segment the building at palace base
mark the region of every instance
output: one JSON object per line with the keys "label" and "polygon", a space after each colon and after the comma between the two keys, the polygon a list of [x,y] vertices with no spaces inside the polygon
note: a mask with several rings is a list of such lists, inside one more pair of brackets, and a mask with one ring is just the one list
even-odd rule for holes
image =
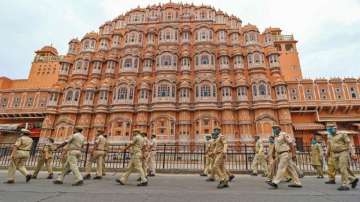
{"label": "building at palace base", "polygon": [[93,140],[96,130],[105,129],[112,142],[130,141],[133,128],[139,128],[150,135],[155,133],[159,142],[194,142],[203,141],[206,134],[210,134],[215,127],[221,127],[229,142],[253,143],[253,136],[258,135],[264,139],[271,135],[271,126],[275,123],[280,124],[283,130],[293,134],[298,145],[308,144],[314,136],[326,138],[325,126],[330,123],[336,123],[339,129],[351,135],[353,143],[359,146],[360,118],[360,80],[355,78],[340,79],[336,78],[311,80],[303,79],[295,40],[292,35],[283,35],[281,29],[269,27],[261,33],[256,26],[249,24],[243,25],[240,19],[208,6],[197,6],[186,4],[169,3],[134,9],[100,26],[99,31],[86,33],[81,39],[72,39],[69,43],[68,54],[60,56],[54,48],[47,46],[37,51],[28,80],[14,81],[0,77],[0,141],[4,142],[18,124],[41,125],[40,137],[53,137],[58,141],[62,141],[72,133],[75,126],[83,127],[89,141]]}

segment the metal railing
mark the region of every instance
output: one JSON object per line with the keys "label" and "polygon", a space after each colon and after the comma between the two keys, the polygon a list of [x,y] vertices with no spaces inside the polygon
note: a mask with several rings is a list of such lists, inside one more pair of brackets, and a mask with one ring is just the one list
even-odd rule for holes
{"label": "metal railing", "polygon": [[[191,143],[187,144],[181,143],[173,143],[171,144],[161,144],[157,145],[156,164],[156,169],[166,172],[180,171],[199,172],[205,167],[205,144],[197,143]],[[255,154],[253,145],[245,145],[235,142],[230,144],[229,143],[226,161],[226,165],[229,170],[233,172],[250,172],[252,160]],[[115,170],[119,169],[126,168],[130,158],[130,155],[128,151],[123,152],[122,150],[127,144],[118,144],[116,145],[110,145],[109,150],[105,159],[105,165],[107,169]],[[315,172],[311,164],[310,146],[304,146],[297,154],[297,159],[296,163],[300,169],[306,172]],[[12,148],[12,144],[2,143],[4,144],[0,144],[0,167],[7,167],[12,159],[10,157]],[[26,167],[35,167],[43,146],[39,144],[31,151],[31,156],[26,163]],[[86,143],[82,150],[83,154],[79,162],[79,167],[84,168],[90,156],[92,145]],[[350,165],[352,171],[360,171],[360,147],[357,146],[355,154],[358,157],[357,160],[351,160]],[[62,148],[53,153],[53,165],[57,168],[61,167],[61,158]],[[265,153],[267,153],[267,147],[265,147]]]}

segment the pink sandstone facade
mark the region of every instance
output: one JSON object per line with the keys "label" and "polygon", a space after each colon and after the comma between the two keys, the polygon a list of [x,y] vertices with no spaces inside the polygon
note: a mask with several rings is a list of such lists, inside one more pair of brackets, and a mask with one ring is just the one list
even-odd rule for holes
{"label": "pink sandstone facade", "polygon": [[[166,4],[134,9],[100,26],[99,31],[87,33],[80,40],[74,39],[69,42],[68,54],[59,57],[55,48],[45,47],[38,51],[32,66],[29,79],[33,78],[33,85],[11,86],[7,78],[0,78],[0,123],[33,122],[41,122],[40,137],[54,137],[57,141],[61,141],[72,133],[74,126],[84,127],[87,138],[91,141],[97,129],[105,129],[112,142],[130,141],[132,129],[139,128],[149,134],[156,134],[160,142],[192,142],[203,141],[205,134],[209,134],[214,127],[221,127],[223,133],[229,141],[252,142],[254,134],[266,139],[270,135],[272,124],[277,123],[286,131],[294,135],[298,144],[308,144],[314,134],[323,135],[326,124],[335,122],[340,129],[350,133],[355,144],[359,144],[360,110],[360,81],[356,78],[307,80],[303,79],[295,40],[292,35],[282,35],[280,28],[267,28],[261,33],[255,25],[243,25],[240,19],[209,7],[184,4],[167,3]],[[54,63],[56,74],[46,79],[40,77],[43,63]],[[34,104],[27,108],[27,100],[31,95],[34,99]],[[19,101],[17,97],[21,97],[20,104],[13,104]],[[45,103],[39,104],[45,98]]]}

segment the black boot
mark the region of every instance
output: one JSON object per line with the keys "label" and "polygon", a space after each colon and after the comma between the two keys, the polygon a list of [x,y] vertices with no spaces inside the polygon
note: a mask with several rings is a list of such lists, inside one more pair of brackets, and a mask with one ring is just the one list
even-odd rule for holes
{"label": "black boot", "polygon": [[53,173],[50,173],[47,178],[48,179],[53,179]]}
{"label": "black boot", "polygon": [[32,174],[31,176],[30,174],[26,176],[26,183],[27,183],[31,180],[32,176]]}
{"label": "black boot", "polygon": [[84,184],[83,180],[79,180],[81,181],[78,181],[71,185],[74,186],[80,186]]}
{"label": "black boot", "polygon": [[349,187],[343,185],[341,186],[336,190],[341,191],[349,191],[350,190]]}
{"label": "black boot", "polygon": [[279,188],[277,187],[279,186],[271,181],[268,182],[266,182],[266,183],[275,189]]}
{"label": "black boot", "polygon": [[325,184],[336,184],[335,180],[328,180],[330,181],[326,181]]}
{"label": "black boot", "polygon": [[229,182],[230,182],[236,177],[234,175],[230,175],[229,178]]}
{"label": "black boot", "polygon": [[91,175],[90,174],[86,174],[83,178],[84,180],[88,180],[91,179]]}
{"label": "black boot", "polygon": [[125,185],[126,184],[119,179],[114,180],[121,185]]}
{"label": "black boot", "polygon": [[224,181],[220,181],[220,182],[217,187],[219,189],[221,189],[225,188],[225,184]]}
{"label": "black boot", "polygon": [[56,180],[52,182],[55,184],[63,184],[63,182],[59,180]]}
{"label": "black boot", "polygon": [[3,183],[5,184],[14,184],[16,182],[13,180],[9,180],[5,182]]}
{"label": "black boot", "polygon": [[289,185],[288,186],[288,187],[295,188],[302,188],[302,185],[295,184],[291,184]]}
{"label": "black boot", "polygon": [[215,181],[215,179],[213,178],[209,178],[207,179],[206,180],[206,181],[211,182]]}
{"label": "black boot", "polygon": [[359,179],[357,177],[355,180],[350,183],[352,188],[355,189],[358,183]]}
{"label": "black boot", "polygon": [[96,176],[92,179],[97,180],[98,180],[102,179],[102,176]]}
{"label": "black boot", "polygon": [[136,185],[138,186],[147,186],[148,184],[147,180],[146,182],[143,182]]}

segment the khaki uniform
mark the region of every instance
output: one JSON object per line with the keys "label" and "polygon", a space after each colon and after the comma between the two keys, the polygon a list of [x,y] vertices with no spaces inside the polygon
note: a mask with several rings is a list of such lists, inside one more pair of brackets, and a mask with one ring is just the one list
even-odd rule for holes
{"label": "khaki uniform", "polygon": [[349,174],[348,169],[349,171],[349,165],[350,157],[349,153],[350,145],[350,139],[347,134],[341,133],[336,133],[336,134],[332,139],[331,149],[334,154],[334,158],[335,168],[340,171],[341,177],[342,185],[346,187],[349,183],[349,182],[353,180]]}
{"label": "khaki uniform", "polygon": [[11,160],[11,162],[8,168],[8,180],[11,181],[15,181],[15,173],[17,169],[21,174],[25,176],[29,175],[29,174],[25,166],[26,161],[27,161],[30,156],[30,152],[33,141],[29,136],[23,135],[17,139],[14,145],[17,149],[16,152]]}
{"label": "khaki uniform", "polygon": [[144,140],[143,152],[142,161],[142,166],[145,173],[146,176],[148,174],[149,166],[148,164],[150,156],[150,140],[145,137]]}
{"label": "khaki uniform", "polygon": [[106,162],[108,153],[110,148],[109,149],[110,143],[107,138],[105,138],[106,140],[104,149],[105,153],[103,163],[102,169],[103,167],[102,174],[104,177],[106,174],[106,164],[105,166]]}
{"label": "khaki uniform", "polygon": [[153,174],[156,174],[156,159],[157,147],[157,143],[155,138],[154,138],[150,140],[150,154],[148,160],[148,164],[149,172]]}
{"label": "khaki uniform", "polygon": [[95,138],[95,144],[89,160],[86,165],[86,174],[90,175],[91,171],[92,163],[95,162],[96,162],[96,176],[102,176],[103,174],[103,165],[105,153],[105,149],[106,141],[105,137],[102,135],[100,135]]}
{"label": "khaki uniform", "polygon": [[67,153],[68,153],[67,149],[67,145],[66,144],[63,148],[60,156],[61,170],[64,170],[66,161],[67,159]]}
{"label": "khaki uniform", "polygon": [[286,174],[287,171],[288,173],[292,179],[294,184],[299,185],[301,185],[296,169],[292,166],[292,163],[290,151],[290,145],[292,145],[292,141],[291,141],[289,136],[284,132],[281,132],[278,137],[275,138],[275,150],[278,156],[278,166],[276,175],[273,180],[273,183],[278,184],[279,184]]}
{"label": "khaki uniform", "polygon": [[265,158],[264,149],[264,147],[262,141],[259,139],[258,139],[255,146],[255,154],[251,167],[253,173],[256,174],[258,173],[258,166],[260,166],[260,169],[265,173],[263,174],[267,175],[267,166]]}
{"label": "khaki uniform", "polygon": [[49,175],[53,174],[53,155],[54,147],[55,145],[51,143],[46,143],[48,144],[45,144],[41,152],[39,160],[38,160],[36,168],[33,174],[33,176],[37,176],[39,172],[45,164],[46,167]]}
{"label": "khaki uniform", "polygon": [[141,180],[140,182],[142,183],[147,182],[147,180],[145,176],[145,173],[142,167],[142,160],[141,162],[142,156],[142,150],[144,143],[144,138],[139,134],[137,134],[137,135],[133,137],[131,150],[130,155],[131,153],[131,158],[127,169],[123,175],[121,176],[119,180],[124,183],[127,183],[129,175],[133,172],[135,171],[139,172]]}
{"label": "khaki uniform", "polygon": [[268,179],[272,180],[274,176],[276,173],[277,163],[278,161],[276,159],[275,144],[271,143],[269,144],[267,160],[268,160],[268,169],[267,174]]}
{"label": "khaki uniform", "polygon": [[[215,179],[214,164],[216,155],[207,155],[208,157],[209,165],[208,172],[210,176],[210,178]],[[209,145],[208,152],[209,154],[213,153],[215,150],[215,141],[216,140],[212,139],[209,141]]]}
{"label": "khaki uniform", "polygon": [[219,181],[222,182],[227,183],[229,178],[227,170],[225,168],[225,157],[227,150],[227,142],[224,136],[220,135],[219,136],[215,141],[214,144],[214,151],[215,155],[214,162],[213,171],[213,175],[217,175],[219,177]]}
{"label": "khaki uniform", "polygon": [[206,151],[205,159],[206,157],[205,162],[205,166],[204,171],[203,173],[207,175],[210,174],[211,167],[213,159],[212,157],[207,154],[209,154],[211,145],[213,141],[211,138],[210,140],[206,141],[205,146],[205,153]]}
{"label": "khaki uniform", "polygon": [[67,139],[67,150],[66,159],[62,173],[58,176],[57,181],[59,181],[63,182],[65,175],[70,171],[72,171],[75,176],[76,182],[80,181],[84,180],[83,179],[82,175],[81,175],[77,164],[81,156],[81,149],[84,143],[84,136],[80,133],[74,133],[68,141]]}
{"label": "khaki uniform", "polygon": [[334,156],[334,152],[332,150],[332,140],[333,140],[332,136],[328,136],[327,149],[328,159],[327,163],[328,165],[328,169],[327,174],[328,172],[329,181],[335,181],[336,172]]}
{"label": "khaki uniform", "polygon": [[322,148],[320,144],[318,143],[311,145],[311,164],[314,168],[316,171],[318,176],[322,177],[323,175],[323,171],[322,158],[323,160],[322,152]]}

